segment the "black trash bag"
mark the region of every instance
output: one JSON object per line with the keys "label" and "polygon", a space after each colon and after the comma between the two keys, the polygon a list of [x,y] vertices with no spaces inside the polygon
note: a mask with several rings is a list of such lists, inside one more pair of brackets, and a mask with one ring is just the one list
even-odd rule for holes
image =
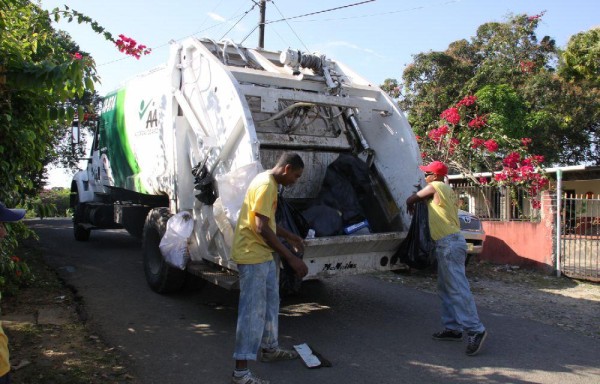
{"label": "black trash bag", "polygon": [[194,176],[195,190],[200,192],[194,196],[204,204],[208,205],[212,205],[216,200],[218,196],[215,186],[216,181],[212,175],[209,171],[206,165],[206,160],[203,162],[199,162],[192,170],[192,175]]}
{"label": "black trash bag", "polygon": [[[309,226],[306,220],[301,213],[292,206],[280,193],[278,196],[277,208],[275,217],[277,225],[305,239],[308,232]],[[280,293],[283,295],[297,293],[300,288],[302,279],[297,277],[295,272],[285,260],[281,258],[282,268],[280,275]],[[296,256],[302,259],[303,254],[296,252],[293,248],[285,239],[281,239],[282,243]]]}
{"label": "black trash bag", "polygon": [[399,260],[410,267],[417,269],[426,269],[434,265],[433,252],[435,244],[431,238],[428,219],[428,210],[427,205],[423,202],[419,202],[415,204],[415,210],[407,236],[401,244],[398,250]]}
{"label": "black trash bag", "polygon": [[316,200],[316,204],[328,206],[342,213],[342,219],[345,224],[352,224],[364,220],[364,215],[357,196],[353,187],[350,181],[330,168],[328,168],[325,175],[324,180]]}
{"label": "black trash bag", "polygon": [[321,237],[341,235],[343,232],[343,222],[341,214],[339,211],[326,205],[315,205],[302,212],[302,214],[309,224],[309,228],[314,229],[315,233],[315,237]]}

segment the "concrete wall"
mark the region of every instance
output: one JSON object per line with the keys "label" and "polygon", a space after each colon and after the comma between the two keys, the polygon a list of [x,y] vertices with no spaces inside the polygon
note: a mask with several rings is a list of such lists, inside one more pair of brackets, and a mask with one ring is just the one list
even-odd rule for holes
{"label": "concrete wall", "polygon": [[498,221],[482,221],[486,237],[483,250],[478,259],[498,264],[507,264],[539,268],[550,271],[555,267],[553,262],[555,242],[555,211],[552,196],[545,191],[542,197],[542,206],[541,219],[538,223],[513,221],[506,222]]}

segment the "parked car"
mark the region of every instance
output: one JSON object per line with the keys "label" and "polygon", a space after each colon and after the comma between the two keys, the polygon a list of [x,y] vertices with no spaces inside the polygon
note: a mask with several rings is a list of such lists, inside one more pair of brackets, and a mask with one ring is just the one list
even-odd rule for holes
{"label": "parked car", "polygon": [[467,242],[467,257],[466,262],[467,264],[472,255],[482,253],[484,242],[486,236],[483,230],[481,222],[477,216],[468,212],[460,210],[458,212],[461,231]]}

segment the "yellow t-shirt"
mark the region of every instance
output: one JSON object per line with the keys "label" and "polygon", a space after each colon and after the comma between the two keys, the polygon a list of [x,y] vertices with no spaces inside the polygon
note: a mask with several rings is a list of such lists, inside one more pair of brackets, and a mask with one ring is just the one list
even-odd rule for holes
{"label": "yellow t-shirt", "polygon": [[458,210],[456,198],[452,188],[439,180],[429,183],[435,190],[439,198],[439,204],[430,199],[428,203],[429,226],[432,239],[436,241],[451,234],[460,232],[460,226],[458,216]]}
{"label": "yellow t-shirt", "polygon": [[8,339],[3,330],[0,321],[0,378],[6,374],[10,371],[9,355],[8,344]]}
{"label": "yellow t-shirt", "polygon": [[272,255],[273,249],[266,243],[261,235],[256,232],[255,215],[257,213],[269,218],[269,226],[276,234],[276,222],[275,215],[277,204],[277,197],[278,185],[274,178],[269,171],[265,171],[256,176],[250,184],[246,193],[240,212],[235,231],[231,254],[233,260],[239,264],[257,264],[269,261],[273,259]]}

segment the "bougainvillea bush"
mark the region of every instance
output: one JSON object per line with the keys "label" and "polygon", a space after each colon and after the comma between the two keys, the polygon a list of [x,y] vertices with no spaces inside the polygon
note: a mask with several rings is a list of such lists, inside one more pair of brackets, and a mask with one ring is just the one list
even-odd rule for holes
{"label": "bougainvillea bush", "polygon": [[[494,113],[479,107],[477,95],[469,95],[441,113],[437,127],[431,129],[423,136],[417,136],[421,151],[421,155],[425,163],[435,160],[443,161],[457,173],[461,173],[476,185],[508,186],[514,191],[520,188],[530,200],[534,209],[540,209],[539,192],[548,185],[548,180],[541,167],[544,157],[530,153],[529,148],[532,142],[531,138],[523,137],[518,139],[510,136],[494,125]],[[482,172],[491,172],[493,177],[480,177]]]}

